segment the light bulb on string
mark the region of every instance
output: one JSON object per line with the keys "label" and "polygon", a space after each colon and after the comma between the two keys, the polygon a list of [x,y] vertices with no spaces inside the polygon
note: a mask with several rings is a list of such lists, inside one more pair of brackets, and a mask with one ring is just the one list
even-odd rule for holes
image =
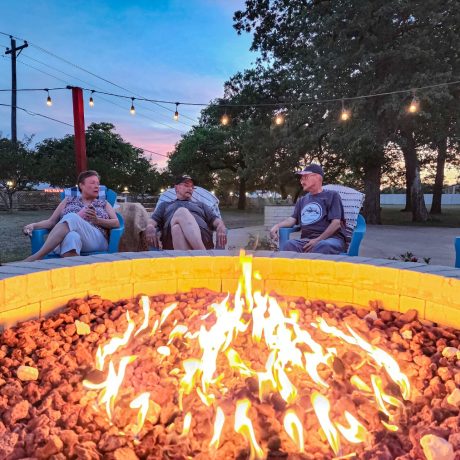
{"label": "light bulb on string", "polygon": [[221,118],[220,123],[221,121],[221,124],[225,126],[228,125],[230,120],[228,115],[227,114],[225,109],[225,112]]}
{"label": "light bulb on string", "polygon": [[131,98],[132,100],[132,104],[130,110],[131,115],[135,115],[136,111],[135,112],[134,101],[135,98]]}
{"label": "light bulb on string", "polygon": [[180,103],[176,102],[176,109],[174,115],[174,117],[173,117],[175,121],[178,121],[179,117],[179,115],[178,108],[179,104]]}
{"label": "light bulb on string", "polygon": [[274,121],[275,125],[279,126],[283,124],[284,124],[284,117],[282,113],[278,113],[275,117]]}
{"label": "light bulb on string", "polygon": [[351,112],[345,108],[344,100],[342,98],[342,108],[340,116],[340,120],[343,121],[347,121],[349,120],[351,116]]}
{"label": "light bulb on string", "polygon": [[94,101],[92,95],[94,92],[92,89],[91,94],[91,95],[89,99],[89,106],[92,107],[94,106]]}
{"label": "light bulb on string", "polygon": [[412,100],[410,104],[407,109],[408,112],[412,114],[413,114],[419,111],[419,102],[416,96],[415,91],[412,92],[413,95]]}
{"label": "light bulb on string", "polygon": [[50,90],[46,89],[48,96],[47,95],[47,100],[46,102],[47,106],[52,106],[52,100],[50,96],[49,91]]}

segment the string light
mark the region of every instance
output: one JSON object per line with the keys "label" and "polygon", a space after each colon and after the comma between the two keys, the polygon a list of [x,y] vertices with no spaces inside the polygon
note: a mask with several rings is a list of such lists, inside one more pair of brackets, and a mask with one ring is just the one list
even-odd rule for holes
{"label": "string light", "polygon": [[229,116],[227,114],[225,109],[225,112],[223,116],[222,115],[220,122],[221,120],[221,124],[225,126],[228,125],[230,120],[229,121]]}
{"label": "string light", "polygon": [[135,112],[134,101],[135,98],[131,98],[132,102],[130,110],[131,115],[135,115],[136,111]]}
{"label": "string light", "polygon": [[92,95],[94,92],[92,89],[91,94],[91,95],[89,99],[89,106],[92,107],[94,106],[94,101]]}
{"label": "string light", "polygon": [[413,114],[419,111],[419,102],[416,96],[415,89],[412,93],[413,95],[412,100],[410,104],[407,109],[408,112],[412,114]]}
{"label": "string light", "polygon": [[175,121],[178,121],[179,119],[179,115],[178,108],[179,104],[178,102],[174,103],[176,104],[176,109],[174,115],[174,117],[173,117]]}
{"label": "string light", "polygon": [[48,96],[47,95],[47,100],[46,102],[47,106],[52,106],[52,100],[50,96],[49,91],[50,90],[46,89]]}
{"label": "string light", "polygon": [[275,125],[279,126],[283,124],[284,122],[284,117],[282,113],[278,113],[275,117],[274,121]]}
{"label": "string light", "polygon": [[349,120],[351,116],[351,112],[345,108],[344,100],[342,98],[342,108],[340,116],[340,120],[343,121],[347,121]]}

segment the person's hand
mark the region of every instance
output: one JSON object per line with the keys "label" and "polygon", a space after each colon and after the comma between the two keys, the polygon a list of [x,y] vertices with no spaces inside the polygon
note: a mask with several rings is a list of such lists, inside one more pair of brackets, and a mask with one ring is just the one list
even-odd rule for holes
{"label": "person's hand", "polygon": [[279,228],[278,224],[276,224],[271,228],[269,233],[271,238],[275,241],[278,241],[279,239]]}
{"label": "person's hand", "polygon": [[147,244],[152,247],[159,248],[159,240],[157,232],[157,228],[154,225],[150,224],[146,227],[145,234],[145,236]]}
{"label": "person's hand", "polygon": [[227,230],[225,226],[226,225],[219,225],[216,229],[216,239],[217,247],[221,248],[225,248],[225,247],[227,243]]}
{"label": "person's hand", "polygon": [[27,236],[31,236],[32,233],[34,229],[34,223],[30,223],[32,224],[28,224],[23,227],[23,233]]}
{"label": "person's hand", "polygon": [[98,220],[98,218],[95,210],[94,207],[90,205],[84,209],[86,209],[86,220],[93,224],[97,224]]}
{"label": "person's hand", "polygon": [[304,246],[303,245],[303,249],[307,252],[310,252],[313,248],[320,240],[321,239],[315,238],[308,240]]}

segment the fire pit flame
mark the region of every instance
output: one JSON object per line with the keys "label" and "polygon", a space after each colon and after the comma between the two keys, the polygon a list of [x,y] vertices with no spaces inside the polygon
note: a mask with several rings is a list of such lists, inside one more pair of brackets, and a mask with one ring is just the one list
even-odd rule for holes
{"label": "fire pit flame", "polygon": [[[227,405],[220,406],[226,400],[228,404],[237,399],[234,409],[234,430],[244,437],[249,446],[251,459],[263,458],[265,454],[259,443],[258,432],[247,413],[257,411],[257,404],[271,404],[274,396],[281,402],[274,408],[284,412],[283,423],[285,431],[300,453],[305,451],[304,428],[297,412],[305,403],[305,388],[310,392],[310,401],[324,435],[335,455],[342,455],[341,437],[352,444],[366,443],[370,436],[366,426],[348,411],[342,411],[344,425],[335,420],[337,409],[331,410],[331,401],[323,393],[330,395],[333,390],[332,378],[349,378],[351,384],[369,399],[374,399],[385,420],[380,421],[388,430],[397,431],[394,412],[405,409],[403,403],[394,396],[387,394],[381,377],[372,373],[367,383],[357,375],[347,376],[349,370],[339,356],[336,348],[321,344],[332,338],[358,348],[368,355],[360,365],[385,370],[387,375],[399,388],[404,400],[410,398],[410,382],[397,363],[388,353],[368,342],[347,325],[348,333],[328,324],[326,320],[319,317],[311,324],[315,329],[315,336],[325,334],[324,339],[316,339],[300,324],[301,312],[293,308],[281,307],[275,298],[257,291],[252,293],[252,257],[242,253],[240,259],[242,271],[232,304],[228,297],[208,307],[208,312],[184,324],[178,324],[177,318],[168,322],[168,318],[179,305],[177,301],[164,308],[159,319],[154,320],[150,334],[138,335],[148,329],[151,310],[150,299],[144,295],[140,300],[143,313],[143,321],[134,334],[135,323],[126,312],[127,327],[122,337],[114,337],[97,350],[95,368],[102,372],[109,357],[107,376],[103,383],[82,382],[87,389],[99,390],[97,404],[104,407],[111,422],[117,396],[122,384],[127,366],[137,359],[135,354],[119,357],[134,338],[147,346],[149,341],[155,341],[154,353],[160,354],[159,363],[174,362],[174,354],[178,346],[183,346],[189,357],[175,364],[169,375],[178,375],[177,406],[185,413],[181,437],[190,435],[194,404],[201,402],[215,414],[212,438],[208,447],[215,452],[223,442],[221,438],[226,420],[233,418]],[[149,416],[149,403],[153,402],[152,394],[146,390],[129,403],[130,409],[138,409],[137,423],[132,430],[137,437]],[[257,359],[249,359],[245,354],[256,346]],[[162,344],[160,338],[163,328],[172,328]],[[251,381],[250,390],[244,386],[246,381]],[[244,347],[235,345],[238,338]],[[114,361],[119,363],[116,373]],[[255,401],[251,410],[251,398]],[[239,394],[231,393],[238,388]],[[306,383],[305,376],[312,380]]]}

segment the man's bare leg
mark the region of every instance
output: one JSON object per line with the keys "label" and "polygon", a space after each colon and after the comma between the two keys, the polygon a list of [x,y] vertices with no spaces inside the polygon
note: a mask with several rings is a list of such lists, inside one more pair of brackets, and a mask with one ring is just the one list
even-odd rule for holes
{"label": "man's bare leg", "polygon": [[190,250],[191,248],[188,243],[183,233],[182,228],[179,224],[175,224],[171,226],[171,232],[173,247],[176,250]]}
{"label": "man's bare leg", "polygon": [[50,232],[44,244],[41,249],[34,254],[25,259],[25,261],[33,261],[41,259],[47,254],[55,248],[62,242],[69,231],[68,223],[64,222],[56,224]]}
{"label": "man's bare leg", "polygon": [[[175,212],[171,220],[171,232],[175,226],[179,226],[181,230],[182,235],[186,242],[188,247],[184,249],[200,249],[204,250],[206,249],[202,241],[200,228],[192,214],[185,208],[178,208]],[[174,240],[174,235],[172,232],[173,240],[173,245],[174,249],[183,249],[185,248],[176,247]],[[184,244],[180,241],[181,237],[176,229],[176,233],[178,238],[178,244]]]}

